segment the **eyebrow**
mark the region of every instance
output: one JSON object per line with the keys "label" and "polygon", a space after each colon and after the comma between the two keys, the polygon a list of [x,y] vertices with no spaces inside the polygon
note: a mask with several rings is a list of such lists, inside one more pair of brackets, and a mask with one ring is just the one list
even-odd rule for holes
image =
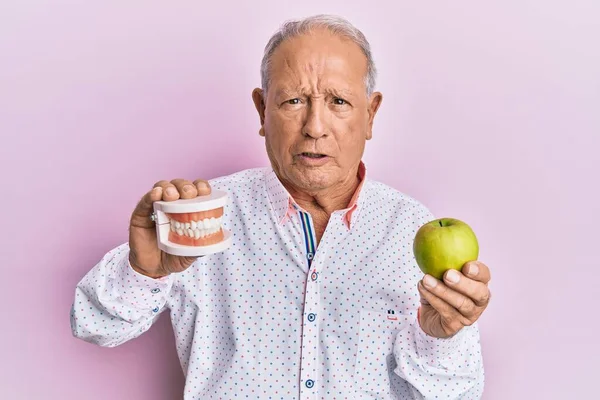
{"label": "eyebrow", "polygon": [[294,89],[280,88],[282,89],[277,89],[275,93],[276,97],[278,97],[283,96],[288,97],[296,95],[299,93],[303,92],[302,91],[301,89]]}
{"label": "eyebrow", "polygon": [[338,89],[331,88],[326,90],[325,91],[325,92],[334,96],[343,98],[346,97],[352,97],[354,94],[351,90],[347,89],[342,89],[338,90]]}
{"label": "eyebrow", "polygon": [[[285,88],[277,89],[275,93],[276,97],[284,96],[288,97],[300,95],[306,95],[306,90],[300,86],[296,88]],[[339,89],[329,88],[324,90],[324,93],[337,97],[353,97],[353,92],[348,89]]]}

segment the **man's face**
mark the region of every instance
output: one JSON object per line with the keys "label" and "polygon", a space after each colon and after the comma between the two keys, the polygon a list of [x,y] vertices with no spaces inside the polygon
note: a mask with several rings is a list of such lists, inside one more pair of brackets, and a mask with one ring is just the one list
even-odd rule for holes
{"label": "man's face", "polygon": [[253,99],[261,117],[261,135],[265,136],[267,152],[272,165],[278,176],[298,190],[309,193],[335,188],[356,178],[356,172],[364,151],[365,141],[371,138],[373,119],[382,99],[381,93],[375,93],[367,99],[365,80],[367,69],[367,61],[359,46],[347,40],[339,38],[324,30],[301,36],[283,42],[273,53],[270,69],[270,82],[266,99],[260,89],[254,89]]}

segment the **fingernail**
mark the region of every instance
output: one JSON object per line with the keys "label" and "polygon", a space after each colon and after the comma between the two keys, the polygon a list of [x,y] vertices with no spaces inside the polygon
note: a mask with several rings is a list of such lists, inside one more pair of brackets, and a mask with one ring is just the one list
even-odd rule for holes
{"label": "fingernail", "polygon": [[474,276],[478,275],[479,269],[476,263],[474,263],[470,265],[469,270],[469,275]]}
{"label": "fingernail", "polygon": [[175,188],[173,187],[168,187],[166,190],[166,194],[170,196],[173,196],[177,194],[177,192]]}
{"label": "fingernail", "polygon": [[458,283],[460,279],[460,275],[459,275],[458,271],[454,270],[455,269],[450,269],[446,274],[446,280],[451,283]]}
{"label": "fingernail", "polygon": [[190,185],[186,185],[183,187],[183,191],[185,192],[189,192],[194,188]]}
{"label": "fingernail", "polygon": [[155,187],[156,188],[153,188],[152,192],[154,193],[152,194],[157,194],[161,193],[162,189],[162,187]]}
{"label": "fingernail", "polygon": [[437,280],[433,277],[429,275],[425,275],[424,279],[423,277],[423,282],[426,287],[430,288],[434,288],[437,284]]}

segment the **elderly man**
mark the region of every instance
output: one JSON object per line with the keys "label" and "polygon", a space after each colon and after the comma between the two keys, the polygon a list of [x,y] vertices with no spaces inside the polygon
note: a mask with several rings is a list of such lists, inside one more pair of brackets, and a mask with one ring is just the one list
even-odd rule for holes
{"label": "elderly man", "polygon": [[[480,262],[469,263],[459,272],[450,269],[441,281],[420,272],[412,253],[412,242],[417,228],[434,217],[421,203],[383,184],[368,179],[361,158],[383,95],[374,91],[375,69],[368,42],[360,31],[341,18],[321,15],[284,24],[267,44],[261,69],[263,87],[252,92],[271,167],[252,169],[210,181],[178,179],[158,182],[144,195],[131,216],[129,242],[109,251],[77,286],[72,313],[73,335],[105,347],[117,346],[146,332],[165,308],[170,310],[179,358],[186,376],[185,399],[475,399],[483,394],[484,374],[477,321],[489,301],[489,269]],[[233,245],[225,252],[198,258],[177,257],[159,251],[154,224],[150,218],[153,201],[171,201],[210,193],[211,187],[228,191],[231,200],[223,217],[223,224],[233,232]]]}

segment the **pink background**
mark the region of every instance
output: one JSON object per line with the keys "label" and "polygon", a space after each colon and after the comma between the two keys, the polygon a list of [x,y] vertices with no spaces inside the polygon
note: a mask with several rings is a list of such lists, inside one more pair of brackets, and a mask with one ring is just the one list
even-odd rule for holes
{"label": "pink background", "polygon": [[268,164],[250,94],[259,81],[259,65],[264,45],[281,20],[323,12],[343,14],[360,27],[371,41],[380,73],[378,88],[385,96],[365,158],[370,176],[423,201],[438,216],[455,216],[471,224],[481,240],[481,259],[493,269],[493,302],[480,321],[487,377],[485,399],[561,399],[590,398],[598,383],[598,233],[596,219],[600,211],[600,108],[599,3],[595,1],[463,1],[459,2],[357,1],[301,2],[261,1],[176,2],[7,0],[0,3],[0,108],[1,260],[0,399],[173,399],[181,395],[183,382],[167,314],[145,335],[116,349],[102,349],[71,338],[69,312],[75,285],[106,251],[127,239],[128,216],[139,198],[158,179],[213,177]]}

